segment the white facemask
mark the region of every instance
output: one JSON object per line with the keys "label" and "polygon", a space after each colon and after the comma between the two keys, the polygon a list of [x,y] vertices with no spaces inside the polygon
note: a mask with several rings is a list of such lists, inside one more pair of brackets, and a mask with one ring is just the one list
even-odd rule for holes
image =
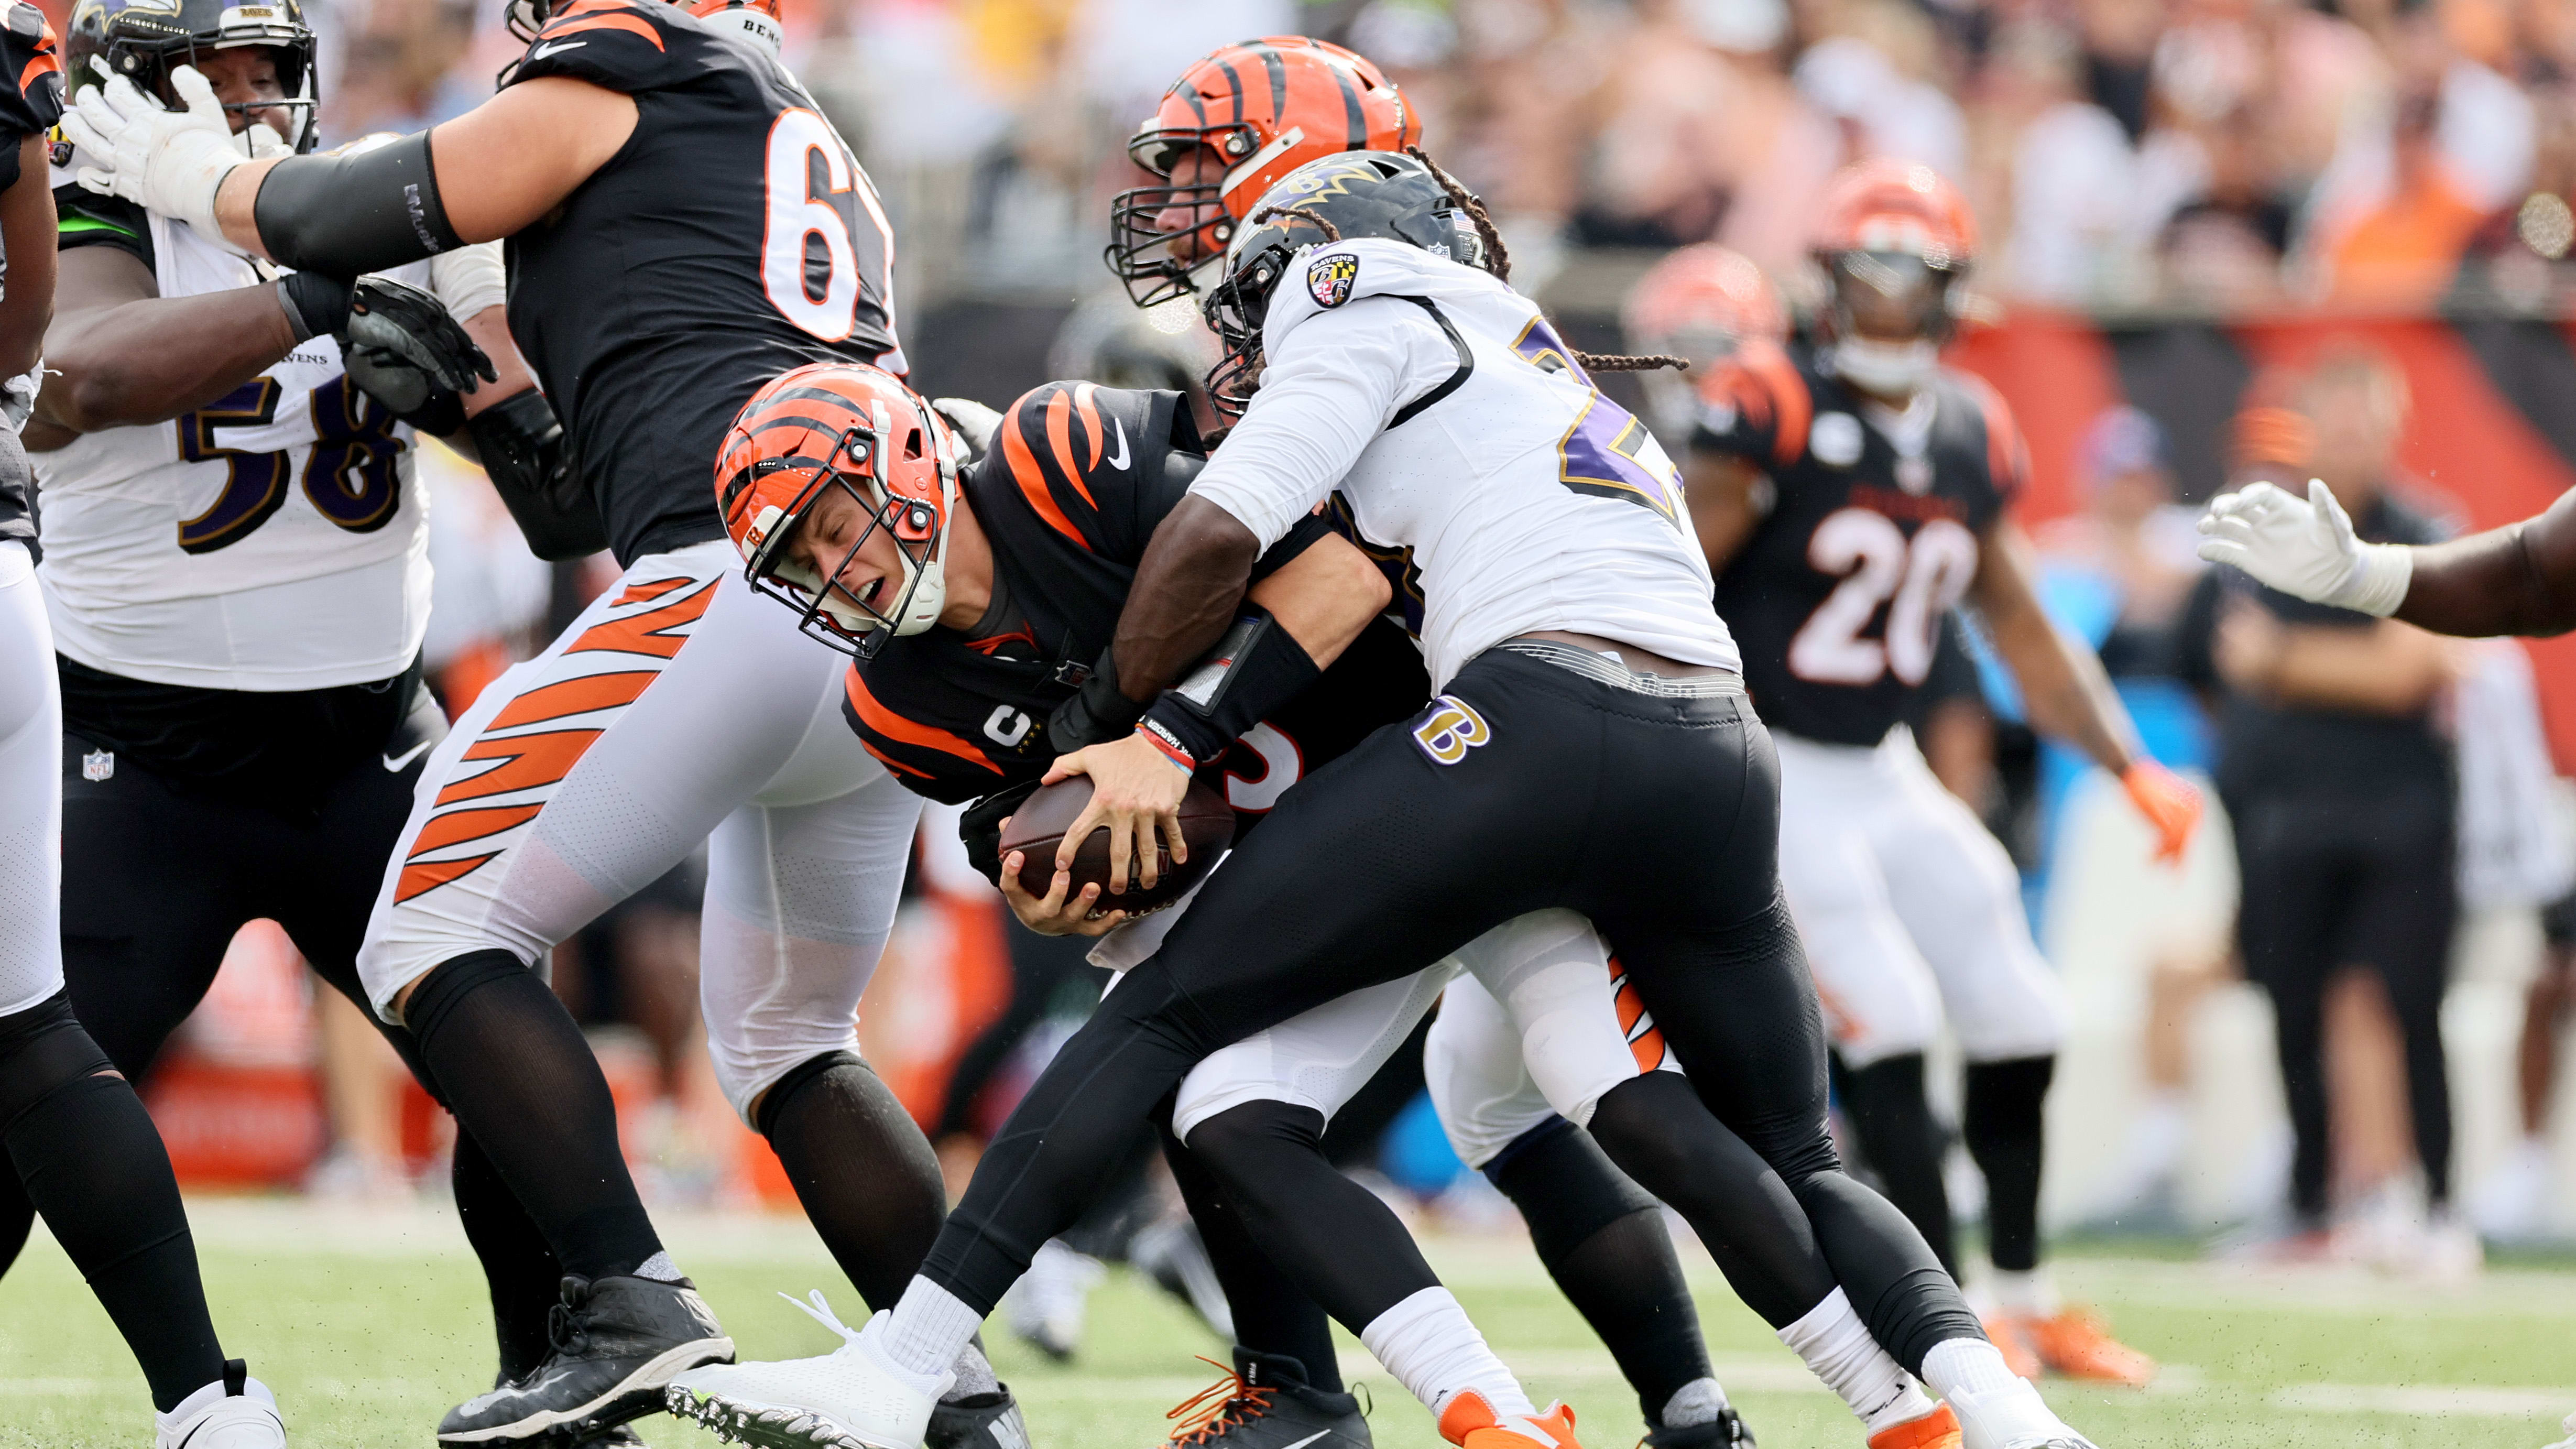
{"label": "white facemask", "polygon": [[1867,393],[1899,397],[1916,391],[1929,382],[1938,368],[1938,347],[1931,339],[1920,338],[1900,344],[1858,338],[1837,341],[1833,350],[1835,371],[1844,379]]}

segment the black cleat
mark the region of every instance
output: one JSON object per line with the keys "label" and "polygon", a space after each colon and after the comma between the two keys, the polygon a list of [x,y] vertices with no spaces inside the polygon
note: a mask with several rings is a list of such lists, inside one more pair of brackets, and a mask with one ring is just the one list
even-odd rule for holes
{"label": "black cleat", "polygon": [[445,1449],[489,1449],[493,1446],[615,1444],[595,1437],[663,1406],[663,1387],[686,1368],[733,1360],[734,1346],[690,1283],[621,1276],[590,1280],[568,1275],[562,1282],[562,1301],[551,1310],[549,1328],[553,1351],[532,1373],[458,1406],[443,1419],[436,1438]]}
{"label": "black cleat", "polygon": [[1300,1362],[1288,1356],[1258,1354],[1236,1347],[1234,1372],[1166,1415],[1177,1422],[1166,1449],[1372,1449],[1371,1435],[1357,1396],[1347,1393],[1328,1393],[1307,1385]]}
{"label": "black cleat", "polygon": [[934,1407],[925,1436],[925,1449],[1031,1449],[1025,1421],[1006,1384],[997,1390],[940,1402]]}
{"label": "black cleat", "polygon": [[1756,1438],[1732,1405],[1721,1409],[1716,1419],[1697,1424],[1655,1430],[1647,1434],[1642,1442],[1649,1449],[1756,1449]]}

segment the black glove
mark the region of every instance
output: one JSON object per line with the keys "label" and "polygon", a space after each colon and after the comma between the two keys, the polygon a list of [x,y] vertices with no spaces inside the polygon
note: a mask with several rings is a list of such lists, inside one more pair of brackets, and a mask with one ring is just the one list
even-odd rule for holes
{"label": "black glove", "polygon": [[1002,822],[1013,814],[1039,787],[1039,781],[1030,781],[982,798],[967,807],[959,818],[959,834],[971,865],[998,889],[1001,877],[1000,836]]}
{"label": "black glove", "polygon": [[1101,659],[1073,696],[1054,708],[1047,721],[1048,743],[1057,754],[1067,754],[1092,745],[1112,741],[1132,732],[1148,706],[1128,700],[1118,689],[1116,667],[1110,651],[1104,650]]}
{"label": "black glove", "polygon": [[550,561],[580,558],[607,548],[606,532],[594,500],[573,466],[564,432],[545,395],[532,387],[489,407],[464,423],[486,472],[538,558]]}
{"label": "black glove", "polygon": [[436,387],[460,394],[475,391],[481,381],[497,381],[497,373],[489,357],[430,293],[379,276],[362,277],[352,285],[350,311],[341,335],[351,352],[383,354],[368,360],[379,367],[409,366]]}
{"label": "black glove", "polygon": [[427,373],[383,350],[342,343],[343,365],[351,383],[406,423],[423,432],[444,437],[467,425],[460,394],[438,386]]}

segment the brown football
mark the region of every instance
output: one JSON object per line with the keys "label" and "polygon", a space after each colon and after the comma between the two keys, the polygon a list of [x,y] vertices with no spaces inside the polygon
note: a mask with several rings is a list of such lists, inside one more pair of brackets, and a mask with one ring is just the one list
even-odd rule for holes
{"label": "brown football", "polygon": [[[1097,826],[1079,849],[1072,864],[1070,892],[1077,893],[1089,882],[1102,885],[1098,907],[1137,914],[1174,901],[1201,878],[1232,843],[1235,822],[1233,812],[1219,792],[1194,780],[1180,807],[1179,818],[1190,856],[1175,868],[1166,856],[1158,883],[1150,891],[1137,885],[1136,861],[1130,858],[1128,890],[1118,895],[1109,894],[1109,830]],[[1037,790],[1017,809],[1002,831],[1000,853],[1023,852],[1020,884],[1033,895],[1043,897],[1051,886],[1059,844],[1090,800],[1094,787],[1086,776],[1074,776]]]}

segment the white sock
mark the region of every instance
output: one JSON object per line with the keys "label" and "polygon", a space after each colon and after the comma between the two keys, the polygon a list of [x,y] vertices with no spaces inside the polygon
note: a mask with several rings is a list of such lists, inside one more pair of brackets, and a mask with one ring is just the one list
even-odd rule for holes
{"label": "white sock", "polygon": [[2034,1385],[2013,1373],[1993,1345],[1981,1337],[1964,1337],[1938,1343],[1926,1356],[1923,1378],[1956,1412],[1964,1432],[1965,1449],[2001,1449],[2015,1441],[2069,1432],[2064,1424],[2045,1404]]}
{"label": "white sock", "polygon": [[2043,1266],[2026,1271],[1994,1270],[1988,1287],[1995,1307],[2003,1313],[2040,1318],[2054,1317],[2062,1306],[2051,1273]]}
{"label": "white sock", "polygon": [[672,1283],[684,1282],[684,1277],[667,1250],[657,1252],[634,1269],[630,1276]]}
{"label": "white sock", "polygon": [[1675,1428],[1713,1422],[1728,1407],[1729,1401],[1718,1381],[1710,1377],[1703,1377],[1681,1387],[1667,1401],[1658,1416],[1658,1427]]}
{"label": "white sock", "polygon": [[1535,1417],[1537,1411],[1512,1373],[1498,1359],[1448,1289],[1436,1286],[1417,1291],[1369,1322],[1359,1336],[1364,1346],[1437,1417],[1457,1393],[1474,1389],[1499,1417]]}
{"label": "white sock", "polygon": [[1869,1334],[1839,1285],[1819,1304],[1792,1324],[1777,1331],[1777,1337],[1804,1360],[1812,1372],[1845,1401],[1871,1435],[1931,1413],[1934,1406],[1912,1379]]}
{"label": "white sock", "polygon": [[922,1276],[912,1278],[896,1308],[891,1312],[883,1339],[884,1352],[897,1366],[923,1377],[943,1377],[958,1361],[980,1327],[982,1317],[960,1299]]}

